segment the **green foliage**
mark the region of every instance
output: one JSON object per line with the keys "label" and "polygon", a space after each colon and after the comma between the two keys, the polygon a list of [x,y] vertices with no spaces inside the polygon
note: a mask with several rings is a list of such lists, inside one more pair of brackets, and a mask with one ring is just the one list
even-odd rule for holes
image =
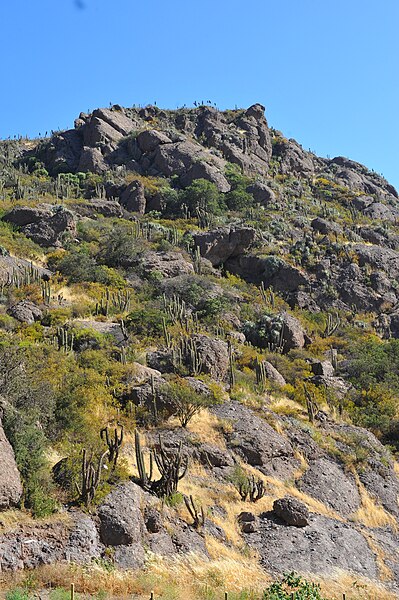
{"label": "green foliage", "polygon": [[262,600],[290,600],[294,597],[294,600],[328,600],[327,597],[321,595],[320,586],[316,584],[308,581],[293,572],[284,575],[282,581],[273,583],[264,591]]}
{"label": "green foliage", "polygon": [[9,417],[6,422],[5,426],[10,440],[13,446],[18,467],[22,477],[24,486],[24,491],[23,500],[25,507],[31,510],[33,515],[37,517],[43,517],[53,513],[56,509],[56,503],[52,496],[53,487],[45,454],[46,446],[46,439],[42,430],[38,428],[36,424],[27,422],[19,416],[16,418]]}
{"label": "green foliage", "polygon": [[198,210],[202,210],[214,215],[222,214],[221,213],[225,207],[223,195],[217,189],[216,185],[204,179],[197,179],[183,191],[180,198],[182,203],[186,204],[191,214],[195,216]]}
{"label": "green foliage", "polygon": [[204,408],[210,406],[215,403],[215,399],[212,394],[199,393],[192,388],[188,382],[183,379],[177,378],[176,380],[169,383],[162,387],[162,392],[165,396],[167,400],[172,406],[175,414],[179,420],[182,427],[186,427],[192,418]]}
{"label": "green foliage", "polygon": [[11,590],[10,590],[6,593],[5,598],[5,600],[31,600],[31,596],[28,590],[21,588],[16,588]]}
{"label": "green foliage", "polygon": [[159,337],[163,335],[163,324],[165,319],[167,325],[170,322],[167,315],[163,312],[154,308],[142,308],[134,310],[127,316],[126,320],[128,329],[135,335],[150,337]]}

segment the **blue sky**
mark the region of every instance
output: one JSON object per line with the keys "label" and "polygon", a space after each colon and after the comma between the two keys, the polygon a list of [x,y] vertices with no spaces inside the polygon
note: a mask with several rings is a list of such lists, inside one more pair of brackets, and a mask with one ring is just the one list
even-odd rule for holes
{"label": "blue sky", "polygon": [[140,0],[0,0],[0,49],[1,53],[0,138],[20,134],[36,135],[52,129],[72,127],[74,118],[82,111],[115,103],[126,105],[154,103],[169,108],[209,99],[222,108],[238,106],[246,107],[255,102],[264,103],[269,124],[283,131],[286,136],[296,138],[304,147],[324,156],[346,155],[381,173],[399,189],[399,35],[399,0],[272,0]]}

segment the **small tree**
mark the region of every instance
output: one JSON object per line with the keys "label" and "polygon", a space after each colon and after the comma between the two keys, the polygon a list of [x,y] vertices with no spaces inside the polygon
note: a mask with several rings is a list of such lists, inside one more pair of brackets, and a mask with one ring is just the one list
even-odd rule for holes
{"label": "small tree", "polygon": [[179,378],[174,381],[164,386],[163,387],[163,393],[174,409],[174,413],[179,420],[182,427],[185,428],[193,417],[205,408],[215,403],[213,394],[202,393],[195,390],[190,386],[188,382],[181,378]]}

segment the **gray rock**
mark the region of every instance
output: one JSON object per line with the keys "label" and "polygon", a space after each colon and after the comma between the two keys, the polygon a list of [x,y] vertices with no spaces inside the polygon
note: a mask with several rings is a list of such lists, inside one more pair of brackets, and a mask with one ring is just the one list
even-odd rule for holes
{"label": "gray rock", "polygon": [[252,194],[256,202],[264,206],[267,206],[271,204],[274,204],[276,200],[276,196],[274,192],[267,184],[259,182],[254,182],[256,183],[250,185],[245,189],[248,193]]}
{"label": "gray rock", "polygon": [[306,527],[309,523],[309,511],[306,505],[294,498],[288,496],[283,498],[275,500],[273,504],[273,509],[274,513],[288,525],[298,527]]}
{"label": "gray rock", "polygon": [[184,274],[194,274],[194,268],[192,264],[186,260],[182,253],[174,251],[149,251],[143,255],[140,261],[141,268],[144,276],[147,276],[154,272],[160,273],[165,278],[172,278]]}
{"label": "gray rock", "polygon": [[39,221],[32,222],[21,228],[24,234],[38,244],[45,247],[62,245],[60,244],[65,235],[72,236],[76,236],[76,223],[74,215],[67,209],[60,207],[53,212],[48,216]]}
{"label": "gray rock", "polygon": [[270,362],[266,361],[261,361],[264,366],[265,372],[268,379],[276,384],[280,386],[282,386],[286,385],[286,382],[284,378],[281,374]]}
{"label": "gray rock", "polygon": [[[201,368],[201,373],[208,374],[215,379],[221,381],[225,379],[227,375],[229,364],[229,356],[227,343],[219,339],[211,338],[205,335],[197,334],[191,338],[199,357]],[[183,358],[186,362],[188,356]]]}
{"label": "gray rock", "polygon": [[18,227],[22,227],[29,224],[34,223],[38,223],[44,219],[47,219],[51,217],[51,210],[47,207],[34,207],[36,208],[29,207],[19,206],[14,208],[3,216],[3,220],[17,226]]}
{"label": "gray rock", "polygon": [[297,485],[300,489],[328,506],[341,515],[347,517],[358,509],[360,505],[360,498],[356,483],[353,477],[344,473],[343,469],[333,462],[324,458],[320,458],[310,464],[309,468],[297,483]]}
{"label": "gray rock", "polygon": [[212,265],[216,266],[226,262],[227,259],[237,257],[247,250],[254,242],[256,233],[254,229],[249,227],[225,227],[210,231],[194,233],[193,236],[195,244],[199,247],[201,255],[211,261]]}
{"label": "gray rock", "polygon": [[22,496],[22,486],[20,476],[15,459],[14,453],[12,448],[6,437],[0,419],[0,461],[2,466],[0,470],[0,510],[6,510],[18,505]]}
{"label": "gray rock", "polygon": [[298,320],[298,319],[287,313],[282,314],[283,326],[283,330],[284,352],[287,352],[292,349],[298,348],[302,348],[310,343],[310,339],[307,335],[304,329]]}
{"label": "gray rock", "polygon": [[228,402],[221,405],[212,407],[211,411],[218,417],[231,423],[231,432],[225,433],[226,442],[229,449],[243,458],[249,464],[259,469],[264,474],[285,479],[289,478],[298,466],[299,462],[294,456],[294,448],[286,437],[278,433],[263,419],[258,416],[251,410],[236,402]]}
{"label": "gray rock", "polygon": [[325,361],[316,361],[311,364],[311,369],[313,374],[316,375],[320,375],[328,377],[330,377],[334,376],[335,372],[334,368],[331,362],[327,360],[323,360]]}
{"label": "gray rock", "polygon": [[113,562],[118,569],[123,570],[136,570],[142,568],[145,562],[145,553],[141,542],[129,545],[116,546],[113,555]]}
{"label": "gray rock", "polygon": [[107,218],[111,218],[115,217],[120,218],[123,216],[123,211],[119,202],[111,200],[95,199],[91,199],[90,203],[86,203],[74,204],[73,207],[74,212],[84,217],[94,218],[98,215],[102,215]]}
{"label": "gray rock", "polygon": [[212,444],[202,443],[199,452],[201,463],[205,466],[221,468],[224,467],[229,467],[234,465],[234,461],[231,455],[226,451]]}
{"label": "gray rock", "polygon": [[374,579],[379,576],[374,554],[363,535],[349,524],[317,515],[311,515],[309,519],[309,525],[302,529],[287,526],[278,522],[272,515],[266,514],[259,519],[259,531],[246,536],[247,543],[259,552],[262,566],[268,571],[283,573],[293,571],[313,574],[330,575],[340,570]]}
{"label": "gray rock", "polygon": [[316,231],[324,235],[333,234],[342,234],[343,230],[339,225],[333,222],[317,217],[311,221],[311,227]]}
{"label": "gray rock", "polygon": [[143,517],[140,510],[141,506],[142,490],[137,485],[132,482],[126,482],[115,487],[98,509],[98,516],[100,520],[100,536],[103,543],[108,546],[118,546],[122,545],[127,546],[141,544],[145,526]]}
{"label": "gray rock", "polygon": [[144,191],[144,186],[139,180],[135,180],[130,183],[123,191],[120,196],[120,202],[123,207],[127,210],[132,212],[136,212],[140,214],[144,214],[146,207],[146,199]]}
{"label": "gray rock", "polygon": [[7,313],[19,321],[28,324],[32,324],[36,321],[40,321],[43,316],[42,310],[38,306],[32,302],[28,300],[22,300],[16,304],[15,304],[8,309]]}
{"label": "gray rock", "polygon": [[79,172],[90,172],[98,174],[101,174],[108,170],[109,167],[106,162],[99,148],[92,148],[85,145],[82,150],[77,168]]}
{"label": "gray rock", "polygon": [[154,151],[159,145],[171,143],[173,141],[166,135],[162,131],[153,130],[146,130],[139,133],[136,139],[138,145],[141,151],[145,153]]}

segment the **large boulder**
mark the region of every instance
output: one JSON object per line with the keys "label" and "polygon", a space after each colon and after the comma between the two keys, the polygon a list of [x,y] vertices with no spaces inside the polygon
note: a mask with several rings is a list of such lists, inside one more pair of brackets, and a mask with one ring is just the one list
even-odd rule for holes
{"label": "large boulder", "polygon": [[30,207],[19,207],[13,209],[3,217],[4,220],[21,227],[21,231],[39,245],[47,247],[60,245],[62,240],[65,235],[76,235],[76,222],[73,213],[63,207],[53,207],[49,205],[43,205],[33,209]]}
{"label": "large boulder", "polygon": [[28,324],[32,324],[36,321],[40,321],[43,315],[42,311],[37,305],[32,302],[28,300],[22,300],[10,307],[7,312],[9,314],[20,322]]}
{"label": "large boulder", "polygon": [[[229,355],[227,343],[219,339],[215,339],[201,334],[195,334],[191,339],[199,358],[200,366],[200,371],[205,374],[209,374],[213,378],[221,381],[225,379],[227,375],[229,364]],[[183,358],[188,361],[188,356]]]}
{"label": "large boulder", "polygon": [[0,420],[0,460],[1,464],[0,475],[0,510],[5,510],[18,505],[22,496],[22,485],[13,450],[5,435],[2,425]]}
{"label": "large boulder", "polygon": [[276,432],[267,421],[256,414],[250,409],[236,402],[228,402],[211,408],[211,412],[231,425],[225,433],[227,447],[242,458],[250,465],[257,468],[266,475],[283,479],[289,479],[300,464],[294,455],[294,448],[286,437]]}
{"label": "large boulder", "polygon": [[154,151],[159,145],[164,144],[172,143],[172,141],[167,135],[160,131],[154,130],[145,130],[138,134],[136,140],[139,147],[142,152],[146,153]]}
{"label": "large boulder", "polygon": [[170,252],[164,251],[149,251],[144,254],[141,259],[141,269],[144,276],[147,277],[153,273],[161,274],[165,278],[171,278],[185,274],[194,274],[194,268],[192,264],[185,259],[183,255],[179,252],[174,251]]}
{"label": "large boulder", "polygon": [[127,210],[132,212],[136,212],[140,214],[144,214],[146,207],[146,199],[144,191],[144,187],[142,183],[138,180],[134,180],[124,189],[120,196],[120,202],[123,207]]}
{"label": "large boulder", "polygon": [[288,525],[298,527],[304,527],[309,524],[309,510],[305,504],[293,497],[287,496],[283,498],[275,500],[273,504],[273,512]]}
{"label": "large boulder", "polygon": [[132,482],[126,482],[115,487],[112,491],[105,499],[98,509],[98,515],[100,522],[100,537],[102,542],[108,546],[118,546],[122,545],[127,546],[134,544],[141,544],[145,528],[144,521],[140,508],[142,499],[142,489]]}
{"label": "large boulder", "polygon": [[207,259],[215,266],[222,264],[228,259],[236,257],[242,254],[251,246],[255,239],[256,231],[250,227],[235,226],[237,227],[225,227],[210,231],[204,232],[200,232],[193,234],[194,243],[199,247],[201,255]]}

